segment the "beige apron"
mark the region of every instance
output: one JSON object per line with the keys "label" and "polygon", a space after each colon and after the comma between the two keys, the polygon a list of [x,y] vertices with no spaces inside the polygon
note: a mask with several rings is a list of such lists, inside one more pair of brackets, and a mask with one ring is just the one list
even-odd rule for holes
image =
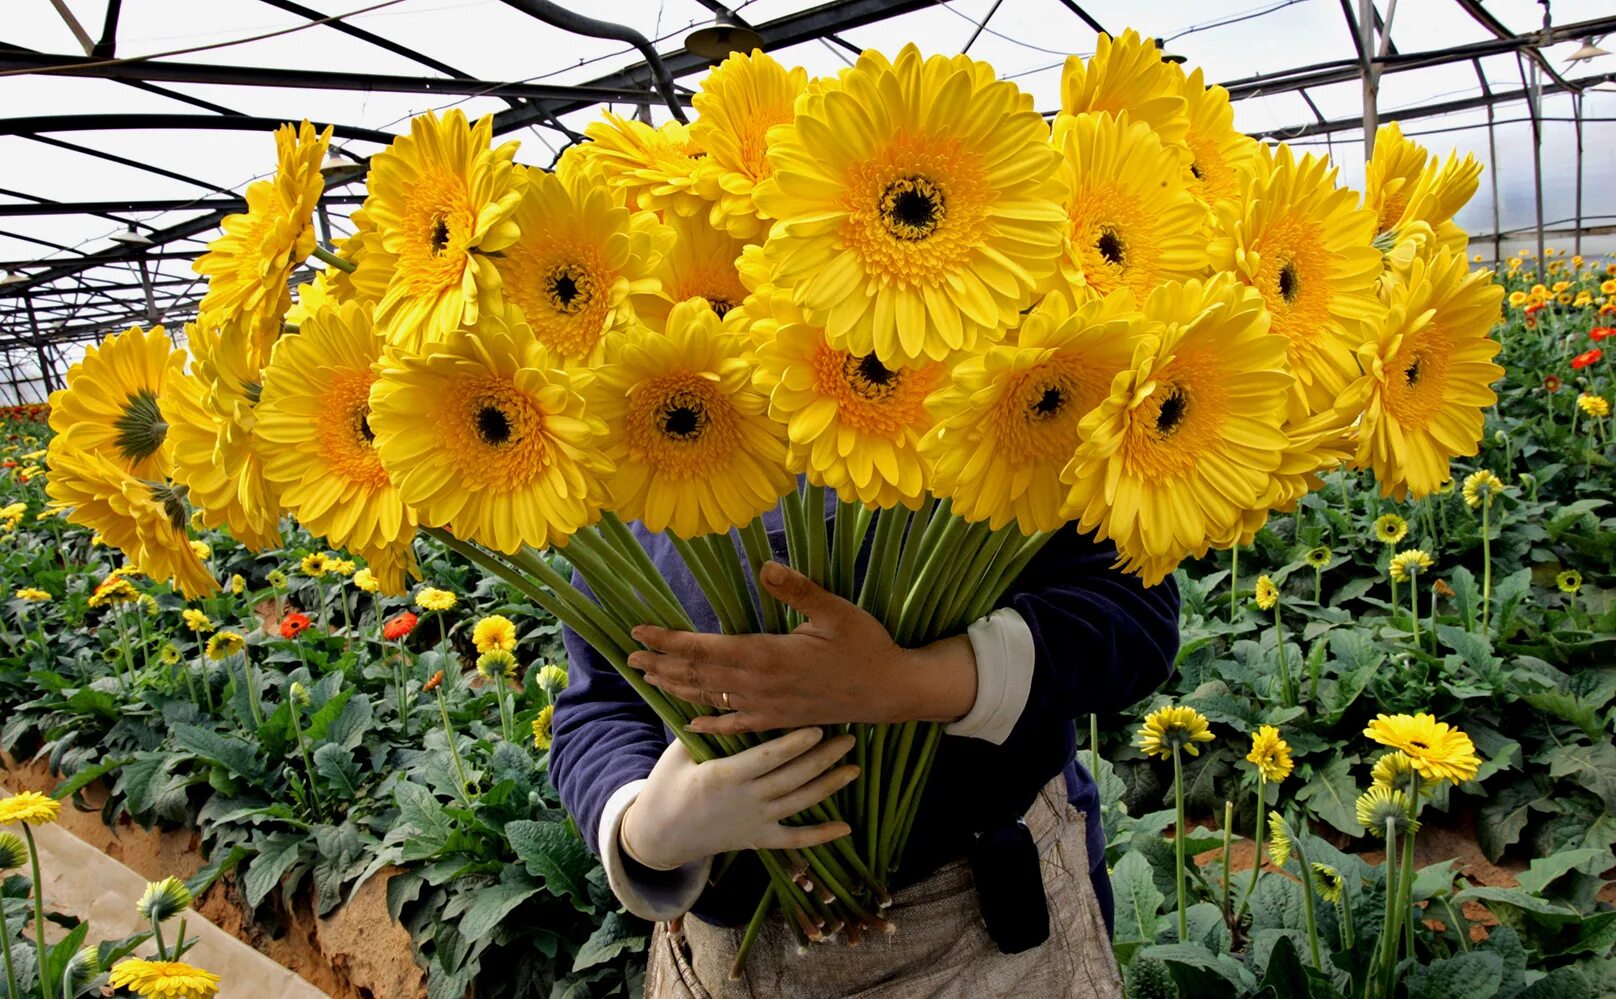
{"label": "beige apron", "polygon": [[985,930],[969,865],[962,859],[946,865],[922,882],[897,893],[886,915],[899,929],[894,935],[866,935],[856,948],[838,940],[801,951],[794,935],[778,914],[770,917],[751,952],[741,981],[730,981],[729,974],[743,931],[715,927],[692,917],[682,921],[683,936],[672,935],[665,924],[657,924],[652,938],[645,989],[646,999],[829,999],[848,996],[863,999],[1010,999],[1070,997],[1121,999],[1121,984],[1090,877],[1083,816],[1066,801],[1064,782],[1059,776],[1042,790],[1025,818],[1039,848],[1050,915],[1050,938],[1038,947],[1015,955],[1002,954]]}

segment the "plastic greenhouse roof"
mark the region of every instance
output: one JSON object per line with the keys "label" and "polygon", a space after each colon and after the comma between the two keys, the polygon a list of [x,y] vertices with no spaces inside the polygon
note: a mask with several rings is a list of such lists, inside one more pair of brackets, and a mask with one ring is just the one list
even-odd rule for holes
{"label": "plastic greenhouse roof", "polygon": [[[646,100],[654,121],[667,119],[639,52],[624,43],[572,34],[526,14],[518,0],[11,0],[0,33],[0,271],[23,276],[0,285],[0,345],[10,369],[0,373],[0,396],[41,398],[40,362],[59,370],[106,330],[156,318],[177,333],[203,291],[190,266],[246,184],[274,168],[273,123],[304,118],[339,126],[334,148],[363,161],[423,110],[461,107],[470,117],[496,113],[497,130],[523,142],[517,160],[544,166],[604,105],[631,114]],[[1362,0],[838,0],[729,0],[734,13],[764,34],[775,57],[818,74],[836,72],[866,46],[892,52],[911,40],[929,52],[969,52],[1033,94],[1040,109],[1057,108],[1061,64],[1068,53],[1091,54],[1097,30],[1139,29],[1234,93],[1237,128],[1333,155],[1347,184],[1361,183],[1363,157],[1358,49],[1351,27]],[[1499,229],[1518,233],[1536,222],[1526,66],[1519,41],[1498,39],[1540,30],[1544,7],[1532,0],[1377,0],[1376,18],[1392,16],[1379,100],[1381,122],[1408,114],[1405,129],[1437,151],[1471,152],[1496,168]],[[1580,102],[1585,226],[1616,228],[1616,55],[1567,64],[1582,40],[1616,31],[1616,2],[1552,0],[1556,42],[1540,48],[1545,60],[1579,95],[1544,77],[1544,223],[1564,227],[1574,216],[1575,115]],[[724,7],[715,0],[567,0],[573,11],[626,24],[654,41],[686,93],[697,86],[707,66],[684,52],[684,37]],[[341,236],[363,191],[361,172],[328,187],[325,208],[333,235]],[[1493,233],[1493,187],[1487,177],[1459,221],[1473,233]],[[155,243],[136,247],[111,238],[132,228]],[[1488,102],[1496,128],[1496,162],[1488,154]],[[545,88],[607,87],[571,97]]]}

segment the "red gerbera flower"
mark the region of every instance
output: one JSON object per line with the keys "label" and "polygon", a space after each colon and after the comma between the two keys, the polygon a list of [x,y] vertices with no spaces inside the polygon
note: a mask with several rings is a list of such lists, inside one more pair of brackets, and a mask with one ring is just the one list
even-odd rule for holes
{"label": "red gerbera flower", "polygon": [[1528,306],[1524,311],[1526,316],[1530,317],[1534,315],[1545,307],[1542,303],[1537,303]]}
{"label": "red gerbera flower", "polygon": [[1602,349],[1594,348],[1577,355],[1571,360],[1570,364],[1573,369],[1580,370],[1588,367],[1600,361],[1603,356]]}
{"label": "red gerbera flower", "polygon": [[280,625],[280,633],[283,638],[290,639],[295,639],[313,623],[308,616],[294,610],[284,618]]}
{"label": "red gerbera flower", "polygon": [[1562,386],[1562,381],[1560,377],[1556,375],[1550,374],[1545,377],[1543,384],[1544,389],[1551,393],[1558,392]]}
{"label": "red gerbera flower", "polygon": [[1595,327],[1589,331],[1590,338],[1595,341],[1600,341],[1616,335],[1616,330],[1606,327]]}
{"label": "red gerbera flower", "polygon": [[412,632],[418,621],[417,615],[412,612],[405,611],[388,620],[384,625],[383,636],[387,641],[399,640],[407,636]]}

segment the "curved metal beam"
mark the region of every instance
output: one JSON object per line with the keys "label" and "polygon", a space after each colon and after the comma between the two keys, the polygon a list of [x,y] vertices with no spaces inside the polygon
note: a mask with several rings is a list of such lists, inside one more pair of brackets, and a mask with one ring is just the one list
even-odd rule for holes
{"label": "curved metal beam", "polygon": [[[16,135],[81,131],[132,130],[214,130],[272,132],[286,122],[282,119],[254,116],[195,115],[160,113],[136,113],[132,114],[86,114],[50,115],[0,118],[0,135]],[[374,142],[386,145],[397,139],[396,135],[367,128],[334,124],[333,129],[335,137],[353,140]],[[327,122],[314,122],[315,127],[323,129]]]}
{"label": "curved metal beam", "polygon": [[660,55],[650,41],[639,32],[625,25],[588,17],[546,0],[504,0],[507,4],[535,18],[573,33],[625,42],[637,48],[651,69],[656,87],[675,118],[682,123],[688,121],[673,83],[673,79]]}

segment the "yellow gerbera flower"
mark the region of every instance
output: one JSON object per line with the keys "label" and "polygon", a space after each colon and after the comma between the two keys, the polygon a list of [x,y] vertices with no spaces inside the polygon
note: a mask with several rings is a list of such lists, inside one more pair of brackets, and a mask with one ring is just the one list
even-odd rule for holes
{"label": "yellow gerbera flower", "polygon": [[1390,122],[1380,126],[1376,132],[1373,153],[1365,168],[1365,184],[1362,200],[1363,207],[1376,213],[1376,234],[1390,231],[1402,216],[1425,168],[1429,153],[1424,147],[1404,137],[1398,122]]}
{"label": "yellow gerbera flower", "polygon": [[1188,190],[1188,175],[1147,124],[1127,117],[1103,114],[1061,115],[1054,120],[1053,146],[1061,155],[1059,173],[1065,189],[1065,207],[1069,222],[1060,268],[1047,285],[1077,299],[1104,295],[1120,287],[1132,290],[1141,300],[1161,282],[1199,277],[1207,268],[1206,207]]}
{"label": "yellow gerbera flower", "polygon": [[316,579],[324,577],[329,570],[330,557],[324,552],[314,552],[302,557],[299,564],[300,571],[305,575]]}
{"label": "yellow gerbera flower", "polygon": [[1290,747],[1274,726],[1264,725],[1252,736],[1251,749],[1244,759],[1256,766],[1266,782],[1279,784],[1290,775],[1293,769]]}
{"label": "yellow gerbera flower", "polygon": [[1379,516],[1374,523],[1374,530],[1377,540],[1385,544],[1395,544],[1403,540],[1407,535],[1409,527],[1407,521],[1398,515],[1390,513]]}
{"label": "yellow gerbera flower", "polygon": [[551,748],[554,710],[554,704],[548,704],[541,708],[538,714],[531,723],[532,736],[535,748],[542,751]]}
{"label": "yellow gerbera flower", "polygon": [[757,183],[772,175],[773,167],[767,158],[769,129],[792,120],[794,103],[807,85],[807,71],[800,67],[788,69],[759,49],[749,53],[734,52],[704,77],[692,103],[699,116],[690,126],[690,138],[708,153],[697,175],[699,190],[713,203],[709,224],[738,239],[752,239],[762,233],[767,226],[751,195]]}
{"label": "yellow gerbera flower", "polygon": [[[527,325],[487,314],[477,327],[446,344],[435,344],[418,356],[400,355],[384,358],[379,379],[372,387],[370,423],[382,462],[405,504],[415,510],[419,521],[505,552],[560,543],[597,517],[604,495],[601,479],[611,467],[601,452],[608,433],[605,423],[587,410],[581,390],[590,380],[590,373],[560,371]],[[374,569],[378,563],[369,551],[364,554]]]}
{"label": "yellow gerbera flower", "polygon": [[1485,504],[1490,506],[1493,497],[1504,490],[1504,484],[1498,476],[1489,470],[1481,469],[1466,477],[1462,492],[1466,504],[1472,508],[1480,508]]}
{"label": "yellow gerbera flower", "polygon": [[1178,706],[1165,706],[1147,715],[1136,737],[1136,744],[1146,755],[1167,759],[1172,757],[1174,748],[1183,748],[1192,756],[1199,755],[1198,743],[1211,741],[1213,737],[1206,718],[1193,708]]}
{"label": "yellow gerbera flower", "polygon": [[559,175],[524,168],[520,182],[525,192],[513,218],[522,235],[495,258],[507,301],[517,307],[536,338],[558,358],[598,363],[604,335],[632,320],[629,295],[654,292],[658,286],[653,274],[674,235],[649,212],[631,213],[594,170],[575,170]]}
{"label": "yellow gerbera flower", "polygon": [[1404,582],[1432,567],[1434,563],[1432,557],[1421,549],[1408,549],[1393,556],[1390,563],[1390,575],[1396,582]]}
{"label": "yellow gerbera flower", "polygon": [[[1582,577],[1579,571],[1573,570],[1565,570],[1556,575],[1556,586],[1562,593],[1575,594],[1580,591],[1582,584]],[[21,596],[23,591],[19,590],[17,596]]]}
{"label": "yellow gerbera flower", "polygon": [[1316,569],[1327,568],[1333,559],[1333,554],[1328,547],[1320,546],[1309,550],[1305,557],[1309,565]]}
{"label": "yellow gerbera flower", "polygon": [[1025,533],[1057,530],[1068,518],[1060,475],[1079,444],[1079,421],[1107,397],[1117,374],[1131,367],[1135,346],[1146,325],[1131,292],[1123,290],[1071,309],[1061,295],[1048,295],[1004,342],[968,357],[952,369],[949,382],[927,401],[937,424],[920,443],[920,453],[933,463],[932,493],[953,500],[953,512],[970,521],[987,520],[995,530],[1014,520]]}
{"label": "yellow gerbera flower", "polygon": [[441,118],[430,111],[411,120],[411,132],[371,159],[366,210],[384,251],[397,257],[387,291],[375,309],[375,323],[388,341],[413,351],[455,329],[478,322],[480,295],[499,288],[499,275],[488,255],[508,248],[521,234],[511,217],[522,197],[512,172],[513,141],[491,149],[492,119],[487,116],[470,125],[461,111],[453,109]]}
{"label": "yellow gerbera flower", "polygon": [[56,820],[60,811],[60,801],[38,792],[25,791],[6,797],[0,797],[0,824],[22,823],[33,826],[48,824]]}
{"label": "yellow gerbera flower", "polygon": [[1266,611],[1273,609],[1278,602],[1280,594],[1278,588],[1270,576],[1265,574],[1258,577],[1255,587],[1255,599],[1259,609]]}
{"label": "yellow gerbera flower", "polygon": [[1403,790],[1376,784],[1360,795],[1355,804],[1356,819],[1374,836],[1384,837],[1388,834],[1388,822],[1394,836],[1419,827],[1410,798]]}
{"label": "yellow gerbera flower", "polygon": [[52,442],[51,476],[46,489],[54,505],[70,509],[68,521],[99,532],[107,543],[120,549],[128,560],[153,579],[170,580],[188,598],[195,599],[218,591],[217,581],[191,549],[186,531],[185,488],[135,477],[103,456],[78,448],[75,432],[58,435]]}
{"label": "yellow gerbera flower", "polygon": [[1469,201],[1478,187],[1483,166],[1469,153],[1461,160],[1451,152],[1446,161],[1440,163],[1434,158],[1425,166],[1409,194],[1407,202],[1386,233],[1376,241],[1386,248],[1386,262],[1392,270],[1402,274],[1416,255],[1430,256],[1436,249],[1445,249],[1463,258],[1469,237],[1453,220],[1454,215]]}
{"label": "yellow gerbera flower", "polygon": [[352,578],[353,585],[362,591],[373,593],[379,589],[379,581],[370,567],[357,569]]}
{"label": "yellow gerbera flower", "polygon": [[1412,790],[1414,777],[1419,776],[1422,791],[1432,790],[1441,782],[1436,779],[1420,775],[1409,756],[1400,750],[1395,749],[1380,755],[1371,768],[1372,785],[1386,788]]}
{"label": "yellow gerbera flower", "polygon": [[1269,859],[1276,868],[1284,868],[1290,858],[1293,847],[1288,826],[1280,812],[1274,810],[1269,813],[1270,840],[1268,846]]}
{"label": "yellow gerbera flower", "polygon": [[425,587],[418,592],[414,602],[425,611],[444,611],[454,608],[458,602],[458,598],[453,592],[431,587]]}
{"label": "yellow gerbera flower", "polygon": [[218,975],[178,961],[151,961],[135,958],[128,958],[113,966],[107,983],[114,988],[127,988],[143,999],[213,999],[217,994],[221,979]]}
{"label": "yellow gerbera flower", "polygon": [[112,606],[138,601],[141,595],[126,577],[115,574],[109,576],[96,586],[87,601],[87,605],[92,608]]}
{"label": "yellow gerbera flower", "polygon": [[279,342],[264,373],[255,431],[262,447],[264,475],[276,486],[282,506],[313,534],[340,548],[358,551],[409,545],[416,532],[416,519],[383,467],[370,426],[370,393],[377,376],[372,368],[381,357],[383,342],[364,307],[352,304],[319,310],[304,323],[299,333]]}
{"label": "yellow gerbera flower", "polygon": [[222,660],[242,650],[245,646],[245,637],[236,632],[227,630],[220,630],[210,637],[205,646],[205,654],[209,659]]}
{"label": "yellow gerbera flower", "polygon": [[259,314],[279,320],[284,311],[290,274],[315,250],[316,238],[312,220],[324,187],[324,178],[320,172],[334,127],[329,125],[320,133],[306,120],[299,125],[284,124],[276,129],[277,165],[275,179],[255,181],[246,190],[247,213],[226,216],[221,224],[222,234],[211,242],[207,253],[193,263],[193,271],[208,278],[207,292],[198,308],[204,312]]}
{"label": "yellow gerbera flower", "polygon": [[598,167],[611,188],[622,192],[630,210],[652,210],[667,216],[705,216],[712,204],[697,191],[697,180],[706,154],[691,137],[689,126],[672,120],[658,128],[605,111],[601,120],[589,124],[584,131],[591,141],[568,148],[558,167],[563,172],[585,165]]}
{"label": "yellow gerbera flower", "polygon": [[147,330],[137,325],[86,348],[83,359],[68,368],[64,388],[50,394],[49,424],[59,435],[73,428],[80,447],[107,458],[137,478],[156,479],[167,475],[171,466],[165,417],[157,403],[167,383],[181,376],[186,354],[172,345],[162,325]]}
{"label": "yellow gerbera flower", "polygon": [[144,922],[162,922],[190,908],[195,900],[192,893],[183,881],[176,877],[170,876],[149,884],[136,904],[136,911]]}
{"label": "yellow gerbera flower", "polygon": [[537,684],[553,699],[556,694],[568,687],[569,679],[566,669],[554,664],[547,664],[539,670],[536,680]]}
{"label": "yellow gerbera flower", "polygon": [[872,353],[889,368],[936,360],[999,335],[1031,301],[1035,286],[1052,272],[1061,249],[1065,219],[1046,125],[1016,85],[996,80],[966,56],[923,58],[911,43],[892,61],[868,49],[832,91],[804,95],[793,123],[779,127],[768,153],[776,174],[756,187],[752,196],[761,212],[776,219],[767,244],[775,259],[774,283],[791,294],[811,323],[824,327],[832,344],[860,356]]}
{"label": "yellow gerbera flower", "polygon": [[1320,862],[1313,862],[1311,866],[1313,886],[1323,900],[1332,905],[1337,904],[1342,900],[1346,880],[1335,868]]}
{"label": "yellow gerbera flower", "polygon": [[1282,427],[1291,378],[1285,367],[1285,339],[1268,334],[1266,313],[1257,294],[1221,276],[1208,283],[1166,284],[1153,292],[1144,307],[1145,318],[1157,330],[1141,337],[1129,371],[1115,378],[1107,398],[1081,421],[1079,448],[1060,476],[1069,487],[1067,503],[1083,530],[1097,529],[1099,539],[1114,538],[1128,569],[1142,574],[1150,586],[1166,576],[1183,557],[1234,531],[1242,513],[1262,496],[1289,440]]}
{"label": "yellow gerbera flower", "polygon": [[1400,750],[1409,757],[1415,770],[1427,777],[1459,783],[1473,779],[1481,764],[1470,737],[1460,730],[1425,713],[1413,714],[1379,715],[1366,726],[1364,734],[1376,742]]}
{"label": "yellow gerbera flower", "polygon": [[1375,294],[1381,270],[1380,254],[1372,247],[1373,214],[1355,207],[1352,191],[1335,186],[1335,171],[1325,159],[1309,155],[1298,160],[1287,146],[1274,151],[1262,147],[1243,183],[1240,196],[1216,205],[1209,254],[1215,270],[1231,272],[1241,281],[1258,289],[1272,318],[1272,331],[1287,337],[1290,367],[1295,376],[1290,414],[1293,422],[1327,407],[1358,372],[1353,353],[1385,313]]}
{"label": "yellow gerbera flower", "polygon": [[753,385],[769,397],[768,415],[786,427],[790,444],[785,465],[792,473],[805,473],[809,481],[835,490],[844,502],[859,502],[874,508],[889,508],[899,503],[913,508],[919,504],[926,484],[925,469],[916,446],[931,425],[925,398],[946,376],[944,364],[889,368],[872,354],[857,356],[830,346],[823,329],[809,324],[789,301],[779,301],[774,332],[757,347]]}
{"label": "yellow gerbera flower", "polygon": [[52,594],[46,590],[30,587],[23,587],[16,590],[13,596],[17,599],[32,602],[47,602],[54,599]]}
{"label": "yellow gerbera flower", "polygon": [[1153,40],[1143,38],[1130,28],[1116,38],[1102,33],[1097,37],[1095,54],[1086,61],[1075,55],[1067,57],[1061,79],[1061,111],[1066,114],[1101,113],[1128,113],[1132,120],[1146,123],[1167,146],[1181,148],[1186,166],[1190,155],[1186,142],[1190,127],[1187,101],[1180,91],[1178,75],[1169,70]]}
{"label": "yellow gerbera flower", "polygon": [[476,649],[481,653],[486,653],[497,649],[509,652],[515,649],[517,641],[517,632],[514,623],[502,615],[490,615],[477,621],[473,630],[473,639]]}
{"label": "yellow gerbera flower", "polygon": [[484,679],[491,681],[514,679],[519,667],[518,661],[511,651],[501,648],[492,648],[481,653],[476,661],[477,670]]}
{"label": "yellow gerbera flower", "polygon": [[685,217],[670,213],[664,221],[673,234],[673,245],[663,254],[651,275],[656,281],[655,291],[631,295],[630,301],[637,319],[655,331],[666,330],[668,315],[674,305],[693,299],[703,299],[719,318],[724,318],[747,299],[749,292],[742,279],[736,263],[749,245],[713,227],[700,215]]}
{"label": "yellow gerbera flower", "polygon": [[205,560],[211,557],[212,551],[211,546],[206,542],[199,540],[192,540],[189,545],[198,558]]}
{"label": "yellow gerbera flower", "polygon": [[653,532],[669,530],[684,538],[742,527],[795,487],[795,478],[786,469],[786,428],[766,415],[767,398],[751,385],[751,368],[741,335],[721,331],[717,316],[700,302],[679,304],[671,312],[666,336],[643,331],[629,334],[612,349],[608,365],[599,371],[597,411],[608,425],[615,471],[607,486],[613,508],[623,520],[641,520]]}
{"label": "yellow gerbera flower", "polygon": [[182,612],[182,619],[187,628],[193,633],[204,634],[215,630],[216,625],[204,611],[193,608],[184,608]]}
{"label": "yellow gerbera flower", "polygon": [[1577,399],[1578,408],[1589,417],[1602,419],[1610,414],[1610,405],[1608,400],[1601,396],[1584,393],[1580,393]]}
{"label": "yellow gerbera flower", "polygon": [[1450,457],[1475,455],[1482,432],[1483,410],[1497,400],[1489,384],[1503,376],[1504,370],[1490,361],[1501,347],[1488,333],[1498,317],[1501,292],[1486,272],[1470,272],[1462,256],[1443,249],[1429,261],[1415,260],[1405,280],[1393,284],[1385,328],[1358,351],[1364,373],[1343,396],[1364,409],[1355,464],[1373,469],[1383,496],[1422,498],[1448,478]]}
{"label": "yellow gerbera flower", "polygon": [[1240,191],[1241,177],[1257,154],[1257,142],[1234,128],[1232,108],[1227,90],[1221,86],[1205,84],[1201,68],[1197,68],[1186,77],[1179,65],[1168,63],[1168,71],[1177,83],[1177,92],[1187,100],[1189,125],[1185,140],[1192,154],[1190,191],[1208,208],[1225,199],[1238,197]]}

